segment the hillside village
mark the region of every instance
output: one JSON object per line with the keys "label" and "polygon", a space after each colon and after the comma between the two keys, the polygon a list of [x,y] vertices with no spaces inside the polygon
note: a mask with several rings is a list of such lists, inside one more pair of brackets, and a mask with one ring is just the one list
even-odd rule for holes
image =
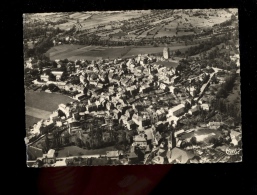
{"label": "hillside village", "polygon": [[[50,146],[57,148],[64,143],[76,145],[83,148],[98,148],[116,143],[118,151],[127,152],[127,160],[145,161],[144,157],[152,155],[153,150],[167,152],[175,148],[178,153],[187,153],[192,150],[210,150],[208,146],[216,144],[220,145],[240,142],[240,124],[238,120],[240,116],[229,116],[233,111],[228,110],[224,114],[215,104],[215,92],[210,89],[228,82],[230,78],[239,77],[238,73],[211,67],[201,68],[198,63],[186,61],[190,64],[183,69],[181,65],[168,68],[161,64],[164,57],[159,60],[149,55],[140,55],[134,59],[125,60],[121,59],[107,62],[93,62],[86,64],[82,61],[74,61],[74,73],[65,81],[60,81],[63,71],[52,70],[51,74],[55,76],[55,81],[51,81],[51,76],[45,72],[50,69],[45,69],[40,76],[40,81],[36,80],[32,81],[35,87],[50,92],[58,91],[72,96],[75,100],[69,104],[60,104],[57,110],[50,115],[48,121],[40,121],[29,130],[31,140],[36,136],[44,136],[53,143],[41,149],[46,151]],[[209,144],[198,142],[194,135],[202,131],[207,131],[213,128],[217,133],[210,133],[221,136],[209,140]],[[139,151],[142,152],[141,160],[137,155]],[[206,149],[202,148],[201,144],[205,145]],[[181,76],[187,73],[187,77]],[[238,127],[237,131],[233,128]]]}
{"label": "hillside village", "polygon": [[[238,162],[242,160],[241,153],[242,144],[240,94],[240,65],[238,39],[235,29],[230,29],[224,36],[212,38],[210,42],[211,48],[197,46],[186,51],[189,55],[181,56],[178,51],[170,51],[168,47],[164,47],[161,54],[148,54],[142,53],[133,57],[109,59],[86,60],[78,59],[74,61],[66,59],[57,59],[53,61],[46,59],[28,58],[25,62],[25,90],[37,93],[59,93],[70,97],[75,101],[65,104],[61,104],[54,110],[46,120],[40,120],[32,126],[27,127],[27,135],[26,139],[28,160],[27,165],[33,167],[66,166],[102,165],[125,164],[156,164]],[[200,50],[196,55],[193,50]]]}

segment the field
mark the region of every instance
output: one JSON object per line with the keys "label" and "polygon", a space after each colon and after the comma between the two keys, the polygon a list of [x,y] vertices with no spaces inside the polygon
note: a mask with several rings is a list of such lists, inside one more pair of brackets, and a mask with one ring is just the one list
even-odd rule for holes
{"label": "field", "polygon": [[152,31],[152,30],[156,28],[154,27],[152,28],[151,28],[145,31],[139,35],[138,34],[138,38],[142,38],[146,37],[148,32]]}
{"label": "field", "polygon": [[69,17],[72,18],[71,21],[68,22],[57,26],[61,29],[66,29],[71,28],[76,21],[79,20],[79,21],[82,26],[81,30],[92,28],[95,26],[99,25],[106,24],[112,21],[121,21],[139,17],[150,12],[149,10],[145,10],[143,11],[138,12],[140,11],[122,12],[118,12],[110,14],[110,13],[89,12],[81,13],[75,13],[70,15]]}
{"label": "field", "polygon": [[[134,55],[143,54],[159,53],[163,51],[163,47],[99,47],[96,46],[68,45],[69,44],[65,45],[56,46],[52,48],[46,52],[49,56],[51,61],[52,60],[59,59],[64,59],[66,58],[70,60],[82,59],[93,60],[102,58],[104,59],[108,59],[106,58],[112,59],[124,57],[129,57]],[[179,46],[173,46],[169,47],[171,51],[174,50],[181,49],[179,50],[185,49],[192,46],[177,45]]]}
{"label": "field", "polygon": [[179,64],[179,62],[177,61],[168,62],[166,61],[162,61],[158,62],[158,64],[162,64],[163,65],[167,68],[172,68],[170,67],[174,68],[175,67],[176,68]]}
{"label": "field", "polygon": [[230,103],[234,105],[238,108],[241,109],[240,107],[241,103],[240,101],[241,101],[240,85],[240,79],[238,76],[237,79],[236,79],[234,87],[230,94],[229,94],[227,98]]}
{"label": "field", "polygon": [[35,122],[36,123],[40,120],[42,119],[31,116],[26,115],[26,120],[25,118],[26,123],[25,121],[26,127],[32,126]]}
{"label": "field", "polygon": [[89,46],[76,45],[70,44],[64,44],[66,45],[62,45],[56,46],[50,49],[46,52],[46,55],[49,56],[50,60],[63,59],[78,55],[87,51],[91,51],[89,50],[94,49],[97,47]]}
{"label": "field", "polygon": [[41,119],[47,119],[48,117],[52,112],[53,111],[57,109],[59,104],[63,103],[65,104],[74,100],[66,96],[58,94],[53,94],[42,92],[28,92],[28,90],[25,94],[25,103],[26,109],[25,107],[26,113],[26,127],[28,127],[39,121]]}
{"label": "field", "polygon": [[124,54],[125,54],[130,51],[130,49],[129,47],[115,48],[106,48],[101,47],[93,49],[92,50],[81,53],[77,55],[75,55],[75,58],[87,58],[87,59],[91,57],[92,58],[99,58],[108,59],[106,58],[113,59],[118,58],[124,56]]}
{"label": "field", "polygon": [[76,156],[80,154],[78,153],[82,153],[84,155],[106,155],[106,151],[110,151],[115,150],[115,148],[111,146],[109,147],[98,149],[87,150],[87,149],[80,148],[76,146],[68,146],[63,149],[58,151],[58,158],[67,157],[67,154],[69,154],[73,156]]}
{"label": "field", "polygon": [[[142,54],[150,54],[159,53],[163,52],[163,47],[146,47],[136,48],[137,47],[133,48],[123,57],[137,56],[135,55]],[[192,46],[187,46],[181,45],[179,46],[173,46],[169,47],[169,50],[172,51],[180,49],[179,50],[181,51],[187,48]]]}
{"label": "field", "polygon": [[160,29],[160,30],[154,37],[154,38],[165,37],[163,36],[171,37],[176,36],[176,29],[175,28],[173,29],[166,30],[164,28]]}
{"label": "field", "polygon": [[65,104],[74,100],[66,96],[59,94],[50,93],[42,92],[26,92],[25,95],[25,105],[29,107],[40,109],[51,112],[57,109],[59,104],[63,103]]}
{"label": "field", "polygon": [[183,18],[187,18],[189,23],[190,23],[195,27],[202,27],[200,28],[210,27],[214,25],[215,24],[221,23],[229,19],[230,19],[231,16],[232,15],[223,10],[218,10],[217,13],[218,16],[214,15],[215,16],[209,16],[209,18],[208,19],[196,17],[194,16],[190,17],[186,15],[183,15]]}
{"label": "field", "polygon": [[31,106],[26,106],[25,111],[26,109],[26,114],[27,116],[31,116],[37,118],[43,119],[47,119],[51,113],[50,111],[46,111],[41,109],[30,107]]}
{"label": "field", "polygon": [[166,22],[164,23],[172,21],[175,19],[173,16],[168,18],[162,19],[151,23],[149,23],[154,25],[162,22]]}

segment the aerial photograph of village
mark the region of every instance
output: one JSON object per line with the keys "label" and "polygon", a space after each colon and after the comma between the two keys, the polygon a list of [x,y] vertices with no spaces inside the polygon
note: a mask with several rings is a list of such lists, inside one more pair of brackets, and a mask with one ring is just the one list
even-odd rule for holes
{"label": "aerial photograph of village", "polygon": [[23,13],[24,86],[26,133],[25,142],[26,146],[27,166],[36,168],[45,167],[123,165],[228,163],[242,162],[242,147],[240,69],[238,9],[181,9],[104,11],[37,13]]}

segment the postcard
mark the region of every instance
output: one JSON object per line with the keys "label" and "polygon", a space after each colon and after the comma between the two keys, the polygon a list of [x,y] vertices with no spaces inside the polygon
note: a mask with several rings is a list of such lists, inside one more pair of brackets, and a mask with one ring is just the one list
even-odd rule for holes
{"label": "postcard", "polygon": [[240,90],[240,63],[238,17],[238,9],[197,9],[133,10],[77,12],[33,13],[23,13],[24,76],[26,128],[27,167],[91,166],[169,164],[233,163],[242,161],[241,95]]}

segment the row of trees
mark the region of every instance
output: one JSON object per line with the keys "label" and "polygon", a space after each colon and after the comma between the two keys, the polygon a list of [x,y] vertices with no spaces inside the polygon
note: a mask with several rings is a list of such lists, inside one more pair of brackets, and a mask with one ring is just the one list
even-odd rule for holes
{"label": "row of trees", "polygon": [[225,82],[221,85],[217,92],[216,97],[219,98],[223,98],[227,97],[227,96],[232,89],[233,89],[235,80],[236,78],[236,74],[231,74],[225,78]]}
{"label": "row of trees", "polygon": [[49,33],[53,35],[56,35],[62,32],[65,32],[58,27],[56,28],[50,27],[52,28],[44,27],[42,26],[44,25],[40,25],[33,27],[27,27],[25,24],[23,31],[23,37],[25,40],[30,39],[32,39],[32,41],[36,39],[36,38],[43,37],[47,37],[47,33]]}
{"label": "row of trees", "polygon": [[187,51],[187,55],[190,56],[198,54],[206,51],[218,45],[227,41],[231,38],[231,33],[228,33],[223,36],[214,36],[209,40],[196,46],[190,47]]}
{"label": "row of trees", "polygon": [[44,57],[43,57],[45,52],[48,50],[54,45],[51,39],[51,37],[47,37],[45,38],[44,38],[39,41],[35,44],[33,48],[29,48],[25,43],[24,48],[24,56],[25,58],[36,57],[40,59],[46,58]]}
{"label": "row of trees", "polygon": [[235,121],[240,122],[241,120],[241,109],[236,106],[232,103],[227,102],[226,99],[220,98],[219,98],[214,101],[211,102],[211,105],[213,109],[218,111],[226,116],[228,116],[232,117]]}

